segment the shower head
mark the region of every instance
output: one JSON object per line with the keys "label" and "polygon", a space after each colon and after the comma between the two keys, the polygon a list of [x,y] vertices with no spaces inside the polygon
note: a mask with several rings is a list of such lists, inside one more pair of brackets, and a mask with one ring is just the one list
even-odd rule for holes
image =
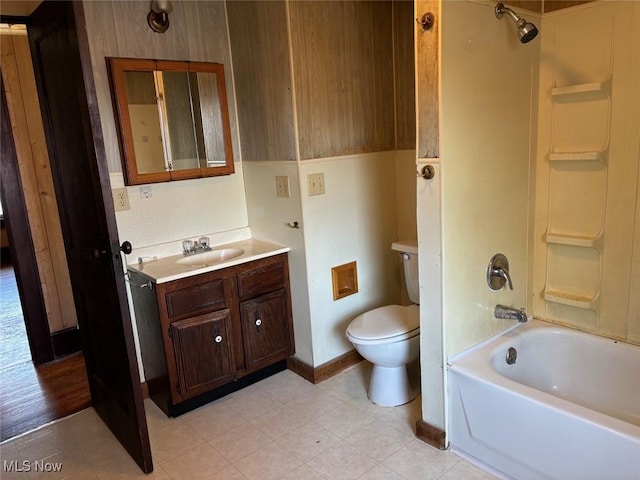
{"label": "shower head", "polygon": [[534,24],[526,21],[525,19],[521,17],[508,7],[505,7],[503,3],[499,2],[495,8],[495,14],[496,18],[501,19],[505,12],[507,13],[515,23],[517,27],[519,36],[521,43],[527,43],[535,38],[538,33],[538,30]]}

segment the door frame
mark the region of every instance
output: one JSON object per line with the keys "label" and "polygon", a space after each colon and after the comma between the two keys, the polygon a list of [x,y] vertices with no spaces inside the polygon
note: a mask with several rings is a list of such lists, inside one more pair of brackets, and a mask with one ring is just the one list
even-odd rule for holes
{"label": "door frame", "polygon": [[[1,123],[2,163],[0,180],[7,232],[9,239],[9,247],[15,274],[32,360],[36,365],[48,362],[54,359],[54,351],[47,319],[47,316],[30,227],[27,221],[27,210],[23,192],[12,128],[5,95],[4,82],[0,74],[0,86],[2,102]],[[25,300],[28,292],[29,302]]]}

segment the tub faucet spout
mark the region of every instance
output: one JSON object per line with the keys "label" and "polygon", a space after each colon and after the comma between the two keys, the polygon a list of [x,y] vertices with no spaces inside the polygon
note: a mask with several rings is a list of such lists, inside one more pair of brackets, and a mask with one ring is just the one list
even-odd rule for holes
{"label": "tub faucet spout", "polygon": [[527,322],[528,318],[524,307],[519,309],[513,308],[498,304],[495,306],[494,313],[494,317],[501,319],[509,319],[516,320],[522,323]]}

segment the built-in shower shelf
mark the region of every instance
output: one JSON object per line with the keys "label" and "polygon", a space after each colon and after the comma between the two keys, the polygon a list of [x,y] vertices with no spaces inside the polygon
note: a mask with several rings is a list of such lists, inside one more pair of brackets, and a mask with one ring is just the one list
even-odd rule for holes
{"label": "built-in shower shelf", "polygon": [[549,154],[549,161],[597,161],[604,164],[604,158],[602,152],[596,151],[591,151],[589,152],[553,152]]}
{"label": "built-in shower shelf", "polygon": [[551,92],[553,97],[564,97],[577,95],[605,93],[605,84],[597,82],[592,83],[580,84],[562,87],[558,87],[552,88]]}
{"label": "built-in shower shelf", "polygon": [[591,236],[577,235],[553,233],[547,233],[545,239],[546,243],[582,247],[599,248],[601,236]]}
{"label": "built-in shower shelf", "polygon": [[593,310],[598,299],[598,295],[592,296],[587,296],[569,292],[554,290],[544,290],[544,300],[547,301],[583,309],[589,309]]}

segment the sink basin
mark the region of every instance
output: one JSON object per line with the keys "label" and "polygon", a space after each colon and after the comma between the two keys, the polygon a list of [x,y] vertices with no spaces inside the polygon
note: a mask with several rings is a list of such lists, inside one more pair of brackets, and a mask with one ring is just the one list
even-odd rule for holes
{"label": "sink basin", "polygon": [[195,254],[190,256],[186,256],[176,261],[177,264],[192,266],[207,266],[227,261],[244,254],[244,250],[239,248],[223,248],[219,249],[215,249],[207,252]]}

